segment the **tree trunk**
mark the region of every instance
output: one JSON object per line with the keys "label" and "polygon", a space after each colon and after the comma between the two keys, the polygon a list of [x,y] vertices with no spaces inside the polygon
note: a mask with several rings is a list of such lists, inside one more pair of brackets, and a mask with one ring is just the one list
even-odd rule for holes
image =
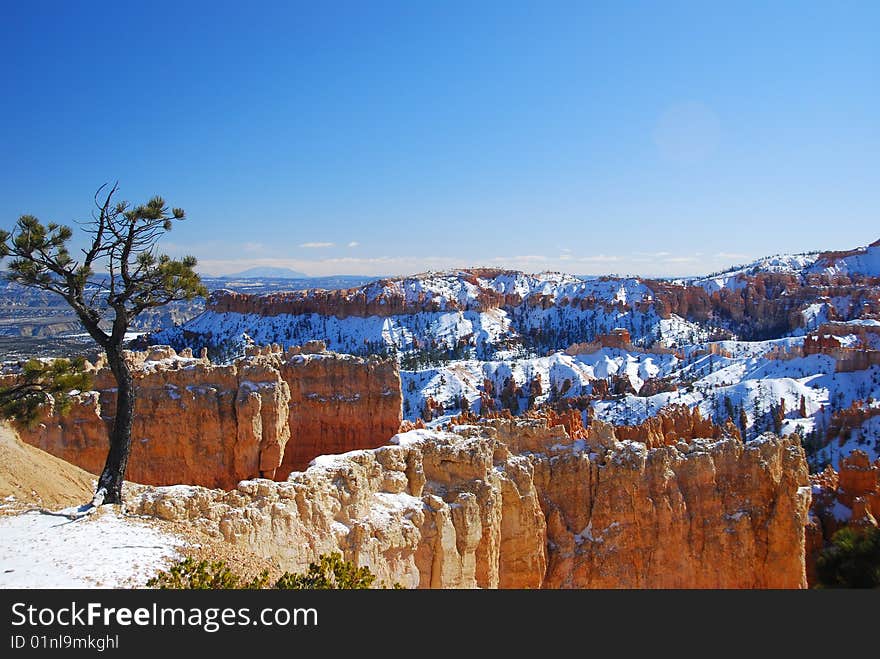
{"label": "tree trunk", "polygon": [[131,450],[131,434],[133,421],[135,396],[131,371],[122,354],[121,348],[107,350],[108,363],[117,383],[117,398],[115,416],[110,436],[110,442],[108,454],[103,471],[98,481],[97,492],[104,490],[103,503],[116,504],[122,503],[122,486]]}

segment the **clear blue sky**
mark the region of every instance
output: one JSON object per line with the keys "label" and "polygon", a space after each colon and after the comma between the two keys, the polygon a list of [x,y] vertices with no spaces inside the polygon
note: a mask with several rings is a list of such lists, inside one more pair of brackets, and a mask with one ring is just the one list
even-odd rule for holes
{"label": "clear blue sky", "polygon": [[65,223],[88,215],[93,191],[103,182],[119,179],[124,197],[136,202],[158,193],[189,215],[164,241],[167,252],[196,254],[205,273],[225,273],[256,265],[285,265],[310,274],[398,274],[463,265],[502,265],[530,271],[561,269],[577,273],[689,274],[705,272],[771,252],[854,247],[880,238],[880,2],[365,2],[327,3],[177,2],[4,2],[0,44],[3,88],[0,123],[0,226],[8,228],[22,212]]}

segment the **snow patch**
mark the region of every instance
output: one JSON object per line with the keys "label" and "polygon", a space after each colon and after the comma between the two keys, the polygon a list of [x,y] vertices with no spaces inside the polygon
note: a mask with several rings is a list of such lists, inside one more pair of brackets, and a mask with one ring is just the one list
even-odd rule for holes
{"label": "snow patch", "polygon": [[[102,508],[91,516],[73,522],[62,517],[34,512],[0,517],[0,588],[113,588],[142,586],[171,560],[179,557],[178,550],[185,544],[179,537],[160,531],[111,509]],[[94,551],[99,546],[103,551]]]}

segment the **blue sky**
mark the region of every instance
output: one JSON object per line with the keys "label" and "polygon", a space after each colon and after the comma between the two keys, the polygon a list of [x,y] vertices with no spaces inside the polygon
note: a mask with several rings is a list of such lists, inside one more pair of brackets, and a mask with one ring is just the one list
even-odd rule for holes
{"label": "blue sky", "polygon": [[162,242],[168,253],[197,255],[204,273],[226,273],[257,265],[287,266],[310,274],[399,274],[470,265],[494,265],[534,271],[556,269],[585,274],[677,275],[706,272],[773,252],[852,248],[880,238],[880,2],[489,2],[197,3],[5,2],[0,51],[4,97],[0,112],[0,225],[7,229],[22,212],[65,223],[87,216],[95,188],[118,178],[123,197],[137,202],[159,193],[189,214]]}

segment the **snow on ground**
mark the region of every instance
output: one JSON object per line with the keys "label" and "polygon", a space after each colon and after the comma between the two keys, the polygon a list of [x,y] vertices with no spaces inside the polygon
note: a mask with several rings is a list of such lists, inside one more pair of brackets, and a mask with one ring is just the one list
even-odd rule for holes
{"label": "snow on ground", "polygon": [[[539,404],[546,401],[553,391],[564,396],[582,395],[590,392],[593,381],[615,375],[628,376],[635,389],[640,389],[645,380],[670,371],[678,360],[672,355],[631,353],[618,349],[606,348],[593,353],[573,356],[558,352],[548,356],[491,361],[467,360],[453,361],[441,367],[401,372],[405,417],[412,420],[420,415],[428,397],[450,409],[457,409],[462,395],[466,398],[472,409],[477,409],[484,380],[492,381],[497,398],[501,393],[508,378],[512,377],[518,385],[522,386],[534,381],[540,376],[542,393],[534,398],[534,403]],[[525,410],[531,392],[524,386],[523,394],[518,401],[521,410]]]}
{"label": "snow on ground", "polygon": [[[528,408],[530,394],[529,385],[540,376],[541,393],[532,400],[538,406],[553,394],[564,398],[592,393],[594,381],[616,376],[626,376],[637,393],[648,378],[659,378],[671,383],[671,390],[646,397],[630,395],[592,402],[594,418],[617,424],[638,424],[670,403],[699,407],[702,415],[722,424],[730,415],[738,425],[742,410],[746,413],[748,436],[773,428],[773,412],[784,405],[781,433],[824,433],[833,412],[869,398],[880,401],[880,367],[852,372],[837,372],[834,359],[824,355],[779,359],[768,358],[768,354],[783,354],[803,342],[799,337],[788,338],[757,342],[726,341],[715,344],[728,354],[706,354],[705,343],[686,347],[682,360],[675,355],[605,348],[590,354],[572,356],[559,352],[547,356],[488,361],[462,360],[431,368],[401,372],[405,418],[413,420],[422,415],[428,397],[443,406],[442,412],[429,425],[443,424],[459,412],[462,396],[477,413],[485,379],[493,384],[497,407],[506,380],[512,377],[524,393],[517,400],[520,412]],[[846,446],[819,457],[837,464],[835,455],[844,455],[856,447],[870,452],[880,438],[880,420],[871,420],[849,440]],[[799,416],[802,398],[806,417]]]}
{"label": "snow on ground", "polygon": [[704,277],[689,278],[673,280],[678,283],[702,286],[709,294],[725,288],[735,290],[741,288],[745,283],[741,276],[753,274],[760,272],[794,274],[800,274],[813,265],[819,256],[818,252],[797,254],[782,254],[762,258],[743,266],[737,266],[725,271]]}
{"label": "snow on ground", "polygon": [[[359,353],[364,351],[375,352],[377,347],[411,351],[419,338],[432,337],[439,343],[451,347],[461,340],[472,336],[476,345],[489,345],[497,343],[501,337],[510,334],[510,321],[501,309],[488,312],[464,311],[440,312],[424,312],[383,317],[378,316],[337,318],[314,313],[301,315],[285,314],[266,316],[251,314],[205,312],[185,325],[185,329],[211,338],[215,342],[236,340],[246,333],[258,345],[278,343],[284,346],[300,345],[312,340],[325,340],[329,349],[336,352]],[[173,343],[179,338],[180,328],[171,328],[155,335],[155,341]]]}
{"label": "snow on ground", "polygon": [[[562,349],[573,343],[588,341],[617,327],[626,328],[637,345],[649,345],[658,339],[671,346],[708,339],[707,329],[680,317],[661,318],[654,307],[652,289],[639,279],[583,279],[559,273],[532,275],[501,273],[492,279],[476,278],[455,271],[402,279],[376,281],[361,288],[368,302],[403,299],[408,304],[437,310],[387,315],[337,317],[317,313],[265,315],[207,311],[180,327],[169,328],[152,336],[153,343],[191,344],[192,335],[200,335],[204,345],[218,346],[239,343],[245,333],[257,344],[301,345],[310,340],[323,340],[331,351],[359,354],[391,350],[403,351],[422,350],[427,347],[452,349],[471,348],[476,358],[500,358],[512,346],[522,344],[533,353],[544,354],[549,350]],[[483,309],[481,294],[518,295],[523,302],[500,308]],[[568,302],[572,300],[591,300],[586,308]],[[541,303],[525,302],[539,296]],[[315,294],[307,290],[303,296]]]}
{"label": "snow on ground", "polygon": [[822,274],[830,276],[847,275],[857,275],[878,276],[880,272],[880,245],[875,244],[855,250],[851,254],[828,261],[824,258],[820,259],[820,252],[794,254],[787,254],[765,257],[743,266],[737,266],[726,271],[707,276],[674,280],[679,283],[686,283],[703,287],[710,294],[723,288],[736,290],[744,284],[741,276],[759,272],[801,275],[808,274]]}
{"label": "snow on ground", "polygon": [[864,451],[872,462],[880,458],[880,417],[874,417],[864,422],[859,428],[853,430],[849,438],[842,445],[834,439],[825,447],[819,451],[818,457],[821,462],[828,462],[838,471],[841,458],[846,456],[856,449]]}
{"label": "snow on ground", "polygon": [[15,515],[0,516],[0,588],[112,588],[141,586],[160,570],[166,568],[168,560],[178,558],[178,549],[184,544],[182,539],[154,528],[141,520],[124,516],[106,505],[91,516],[74,521],[61,516],[33,511]]}
{"label": "snow on ground", "polygon": [[860,275],[877,276],[880,271],[880,244],[876,244],[856,250],[850,255],[837,259],[833,263],[819,262],[812,264],[808,271],[815,273],[830,275]]}

